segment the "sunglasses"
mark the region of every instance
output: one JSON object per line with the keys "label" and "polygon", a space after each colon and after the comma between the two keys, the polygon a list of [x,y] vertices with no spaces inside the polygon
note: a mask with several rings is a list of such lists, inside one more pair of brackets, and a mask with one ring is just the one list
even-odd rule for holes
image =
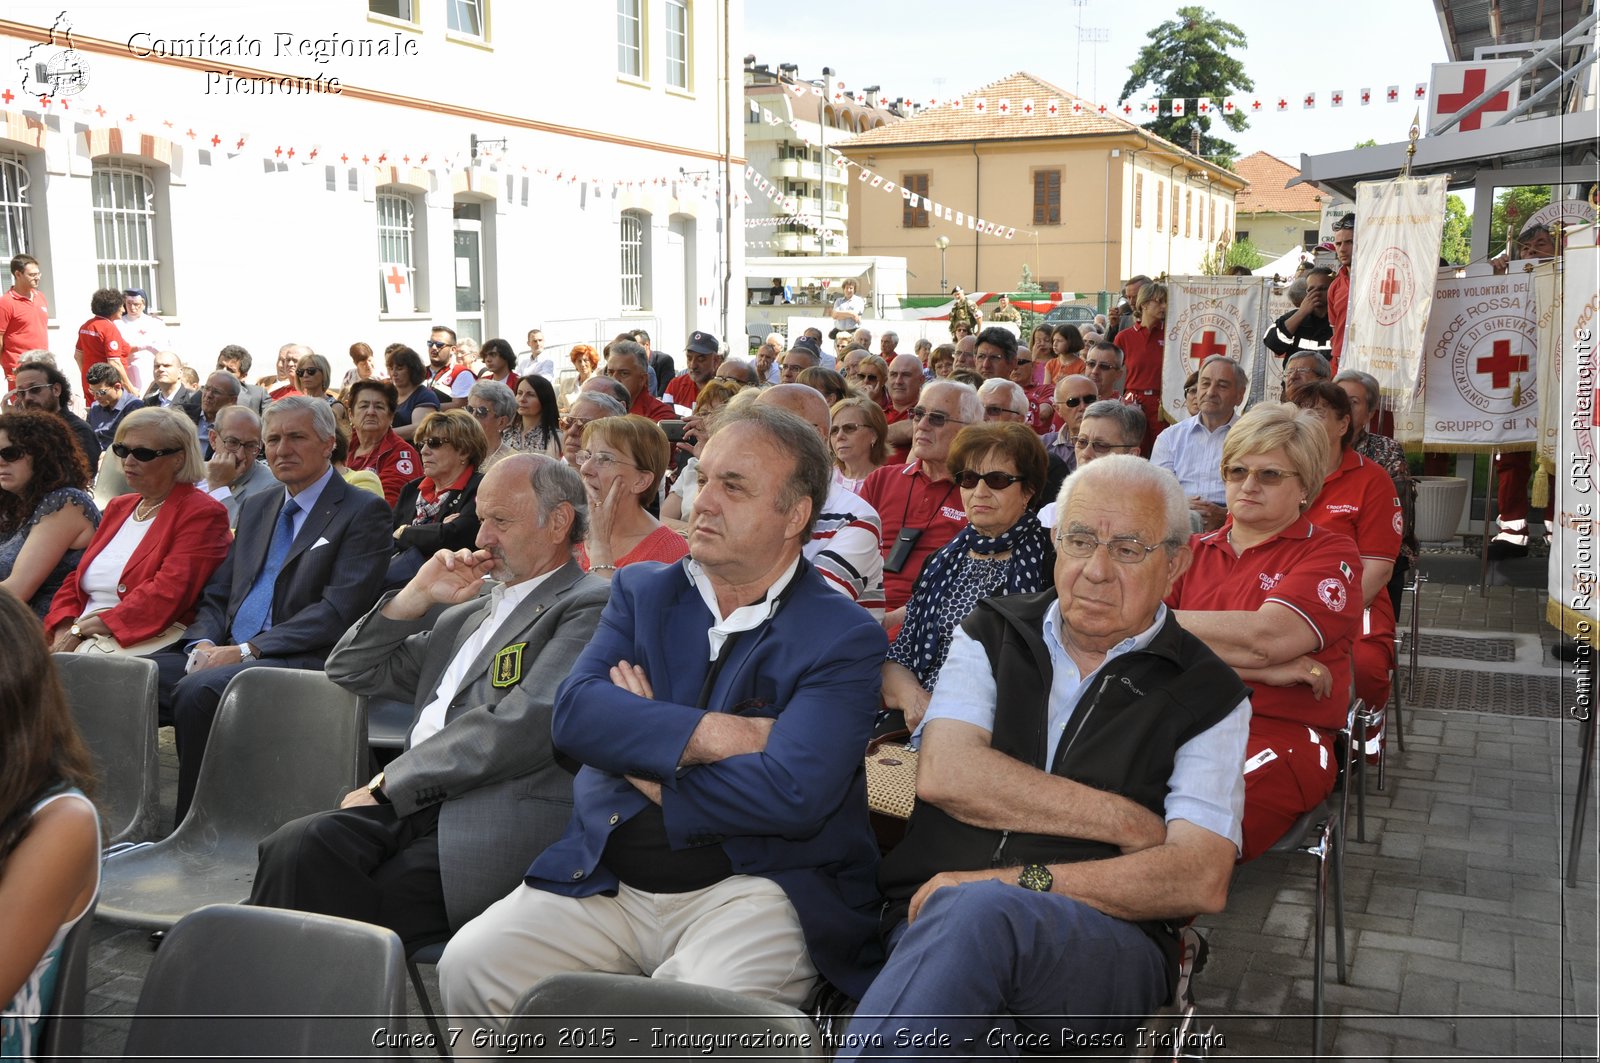
{"label": "sunglasses", "polygon": [[1125,445],[1119,445],[1100,440],[1091,440],[1081,436],[1074,443],[1075,449],[1080,451],[1089,450],[1099,456],[1104,456],[1115,450],[1136,449],[1139,444]]}
{"label": "sunglasses", "polygon": [[1232,484],[1243,484],[1253,475],[1263,487],[1276,487],[1289,478],[1298,478],[1298,474],[1294,471],[1271,468],[1253,469],[1239,465],[1230,465],[1221,469],[1224,480]]}
{"label": "sunglasses", "polygon": [[469,414],[476,418],[488,418],[493,412],[490,408],[481,406],[472,406],[470,405],[465,408]]}
{"label": "sunglasses", "polygon": [[141,462],[149,462],[162,457],[182,452],[182,448],[166,448],[158,450],[144,447],[131,448],[121,443],[114,443],[111,448],[114,455],[120,459],[125,459],[131,455]]}
{"label": "sunglasses", "polygon": [[1354,218],[1342,219],[1334,224],[1333,231],[1353,230],[1355,226]]}
{"label": "sunglasses", "polygon": [[994,491],[1000,491],[1024,480],[1023,476],[994,471],[982,473],[967,471],[954,476],[954,480],[960,488],[968,490],[974,489],[981,482]]}
{"label": "sunglasses", "polygon": [[21,445],[10,445],[0,449],[0,461],[8,463],[14,463],[19,461],[26,456],[26,451]]}
{"label": "sunglasses", "polygon": [[41,384],[23,388],[15,388],[11,394],[15,397],[25,397],[30,396],[38,392],[48,390],[55,386],[52,384]]}
{"label": "sunglasses", "polygon": [[1017,411],[1007,407],[991,405],[985,405],[984,410],[987,417],[994,418],[1009,415],[1019,415],[1024,411]]}
{"label": "sunglasses", "polygon": [[914,424],[919,423],[926,420],[930,427],[936,430],[941,429],[949,423],[967,424],[971,422],[952,417],[942,412],[929,411],[919,406],[911,408],[910,418]]}
{"label": "sunglasses", "polygon": [[438,349],[450,346],[447,342],[429,340],[426,345],[429,350]]}
{"label": "sunglasses", "polygon": [[417,442],[419,447],[436,450],[452,445],[449,440],[439,437],[428,437]]}
{"label": "sunglasses", "polygon": [[1060,404],[1069,408],[1076,408],[1081,405],[1090,404],[1095,401],[1096,396],[1072,396],[1062,400]]}
{"label": "sunglasses", "polygon": [[308,368],[300,368],[295,371],[295,376],[299,378],[303,378],[320,373],[320,369],[313,367]]}
{"label": "sunglasses", "polygon": [[1085,364],[1086,368],[1092,370],[1101,369],[1113,371],[1117,371],[1121,368],[1113,363],[1101,361],[1087,361]]}

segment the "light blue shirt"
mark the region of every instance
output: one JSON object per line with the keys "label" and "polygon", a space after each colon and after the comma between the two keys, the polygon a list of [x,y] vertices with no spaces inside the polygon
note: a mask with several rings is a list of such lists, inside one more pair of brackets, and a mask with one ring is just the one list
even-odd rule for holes
{"label": "light blue shirt", "polygon": [[1220,470],[1223,447],[1228,431],[1240,416],[1236,407],[1228,422],[1214,430],[1207,430],[1198,415],[1189,417],[1170,427],[1158,435],[1152,449],[1151,463],[1174,472],[1187,496],[1197,496],[1218,505],[1226,505],[1226,493]]}
{"label": "light blue shirt", "polygon": [[[1177,752],[1164,810],[1166,822],[1181,819],[1226,838],[1240,847],[1244,791],[1243,770],[1251,709],[1246,697],[1221,721],[1183,744]],[[932,719],[960,720],[992,734],[998,690],[986,650],[958,627],[917,737]],[[1078,705],[1106,664],[1118,657],[1148,647],[1166,619],[1167,607],[1159,605],[1153,625],[1135,636],[1125,639],[1107,652],[1101,666],[1084,677],[1061,642],[1059,603],[1053,603],[1044,617],[1041,634],[1050,654],[1053,674],[1047,709],[1048,746],[1046,763],[1054,763],[1057,746]]]}
{"label": "light blue shirt", "polygon": [[[335,474],[331,464],[323,475],[299,493],[293,497],[299,509],[291,518],[292,537],[291,542],[297,537],[324,490]],[[285,501],[290,497],[285,487]]]}

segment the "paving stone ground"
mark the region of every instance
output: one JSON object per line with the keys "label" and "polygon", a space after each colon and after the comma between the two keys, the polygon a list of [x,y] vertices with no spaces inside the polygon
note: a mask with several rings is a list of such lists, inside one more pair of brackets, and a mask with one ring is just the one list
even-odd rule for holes
{"label": "paving stone ground", "polygon": [[[1364,843],[1349,838],[1344,854],[1348,983],[1334,977],[1331,911],[1327,969],[1327,1058],[1386,1060],[1441,1058],[1591,1060],[1599,1059],[1596,866],[1600,813],[1592,793],[1576,888],[1566,888],[1563,875],[1578,766],[1577,725],[1572,719],[1504,715],[1491,704],[1464,704],[1443,709],[1413,709],[1405,714],[1405,750],[1391,741],[1384,791],[1369,776]],[[1311,1055],[1313,860],[1296,854],[1263,857],[1238,871],[1226,912],[1199,923],[1211,944],[1210,962],[1196,983],[1202,1026],[1216,1030],[1216,1057],[1298,1059]],[[1424,631],[1534,636],[1547,648],[1556,636],[1543,620],[1544,598],[1537,558],[1507,566],[1510,583],[1479,591],[1475,558],[1424,555],[1423,569],[1430,574],[1419,608]],[[93,933],[85,1059],[118,1058],[152,953],[146,933],[99,924]],[[170,733],[163,735],[163,796],[169,809],[176,784]],[[1513,665],[1477,666],[1522,671],[1560,668],[1547,655],[1537,665],[1523,656]],[[413,996],[410,1029],[425,1029]],[[1568,678],[1563,705],[1572,705],[1574,687]],[[437,1002],[437,988],[430,968],[424,974]]]}

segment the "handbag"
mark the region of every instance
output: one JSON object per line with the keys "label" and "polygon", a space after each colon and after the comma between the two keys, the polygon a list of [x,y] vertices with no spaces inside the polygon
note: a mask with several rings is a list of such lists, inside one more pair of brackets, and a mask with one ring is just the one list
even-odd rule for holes
{"label": "handbag", "polygon": [[181,637],[186,629],[186,625],[176,622],[160,634],[128,646],[122,646],[114,637],[107,635],[91,636],[79,644],[73,652],[82,654],[91,654],[137,656],[148,656],[171,645]]}
{"label": "handbag", "polygon": [[869,744],[865,760],[869,811],[900,820],[908,820],[915,802],[918,759],[918,751],[905,742],[911,736],[908,730],[903,729],[874,738]]}

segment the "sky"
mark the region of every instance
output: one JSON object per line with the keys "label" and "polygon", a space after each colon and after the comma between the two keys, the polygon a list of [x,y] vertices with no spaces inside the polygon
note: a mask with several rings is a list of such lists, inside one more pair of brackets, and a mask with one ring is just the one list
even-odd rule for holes
{"label": "sky", "polygon": [[[1021,69],[1088,99],[1114,103],[1150,30],[1175,15],[1178,4],[1104,0],[993,0],[975,5],[965,0],[922,0],[914,5],[888,2],[795,4],[794,0],[745,0],[745,51],[775,70],[780,62],[797,63],[802,79],[819,78],[822,66],[833,67],[851,90],[878,84],[886,94],[920,99],[963,95]],[[1431,0],[1345,0],[1341,4],[1215,0],[1201,6],[1242,29],[1248,43],[1242,54],[1245,70],[1263,99],[1289,98],[1291,110],[1254,115],[1246,132],[1234,133],[1214,124],[1212,132],[1236,143],[1240,157],[1262,149],[1298,167],[1301,156],[1348,149],[1370,137],[1382,143],[1405,141],[1416,103],[1358,105],[1359,90],[1371,87],[1376,101],[1388,86],[1398,84],[1407,98],[1417,82],[1429,82],[1432,64],[1447,60],[1440,25]],[[1105,30],[1105,44],[1078,46],[1079,18],[1084,28]],[[1328,106],[1332,91],[1343,90],[1347,100],[1341,109]],[[1307,93],[1316,93],[1316,108],[1305,111],[1300,104]]]}

